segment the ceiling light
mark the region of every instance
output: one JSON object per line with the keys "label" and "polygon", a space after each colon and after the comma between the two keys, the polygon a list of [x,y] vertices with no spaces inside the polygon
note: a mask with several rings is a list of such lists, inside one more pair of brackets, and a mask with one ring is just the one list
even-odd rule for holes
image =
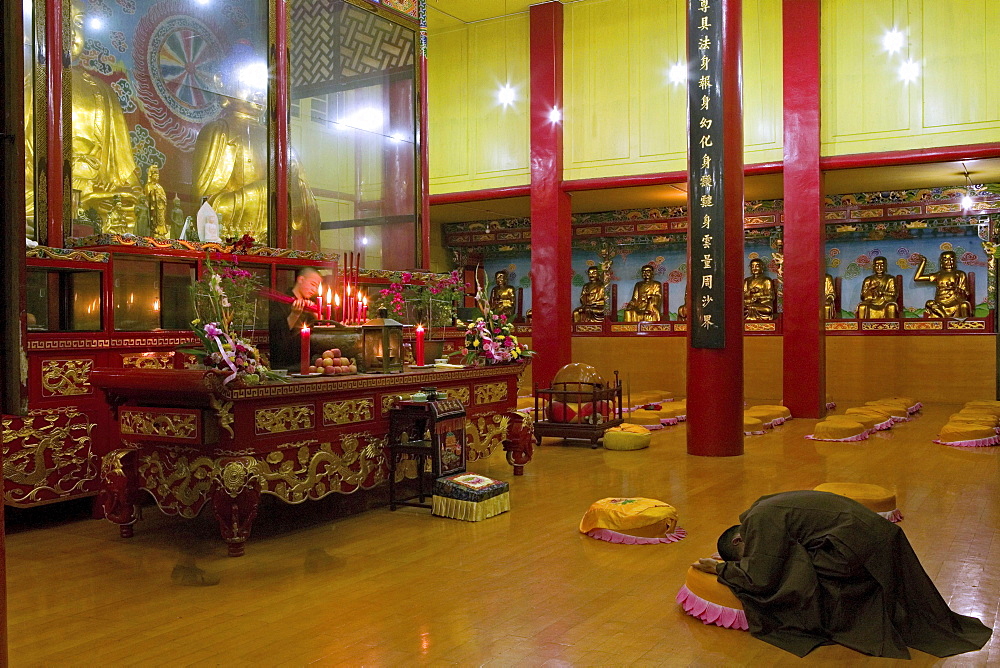
{"label": "ceiling light", "polygon": [[513,104],[516,98],[516,92],[509,84],[505,84],[498,92],[498,100],[502,105],[507,106]]}
{"label": "ceiling light", "polygon": [[895,53],[901,50],[905,43],[905,37],[903,33],[894,28],[884,35],[883,40],[883,45],[886,51],[890,53]]}
{"label": "ceiling light", "polygon": [[384,121],[384,117],[383,113],[380,109],[373,107],[365,107],[355,111],[347,117],[340,119],[339,123],[359,130],[372,132],[382,128]]}
{"label": "ceiling light", "polygon": [[91,29],[96,30],[101,30],[104,26],[103,22],[100,18],[94,17],[89,20],[88,24]]}
{"label": "ceiling light", "polygon": [[902,80],[906,82],[911,82],[916,80],[919,76],[920,72],[920,68],[919,64],[911,60],[908,60],[900,65],[899,71],[899,75]]}
{"label": "ceiling light", "polygon": [[688,74],[687,65],[684,63],[677,63],[670,67],[668,72],[668,76],[670,83],[677,84],[682,84],[688,79]]}
{"label": "ceiling light", "polygon": [[968,193],[961,198],[961,205],[963,210],[967,210],[971,208],[973,204],[973,199]]}
{"label": "ceiling light", "polygon": [[365,235],[361,240],[361,244],[365,246],[368,245],[368,239]]}
{"label": "ceiling light", "polygon": [[549,113],[549,119],[551,123],[560,123],[562,119],[562,114],[561,110],[557,107],[553,107]]}

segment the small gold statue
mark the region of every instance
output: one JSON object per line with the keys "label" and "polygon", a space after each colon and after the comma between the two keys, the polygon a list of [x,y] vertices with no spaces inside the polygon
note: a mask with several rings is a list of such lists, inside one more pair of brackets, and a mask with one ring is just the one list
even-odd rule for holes
{"label": "small gold statue", "polygon": [[685,300],[678,309],[677,314],[679,320],[687,320],[688,316],[688,308]]}
{"label": "small gold statue", "polygon": [[943,251],[939,257],[939,271],[927,275],[923,273],[926,263],[926,257],[922,256],[913,280],[917,282],[929,282],[936,285],[935,298],[926,302],[926,317],[941,318],[965,318],[974,314],[968,289],[968,278],[965,272],[957,268],[956,254],[952,251]]}
{"label": "small gold statue", "polygon": [[775,311],[775,292],[773,280],[767,276],[764,260],[754,258],[749,264],[751,276],[745,279],[743,285],[744,307],[744,319],[749,320],[768,320],[773,319]]}
{"label": "small gold statue", "polygon": [[824,280],[824,315],[825,319],[830,320],[837,317],[835,305],[836,303],[836,294],[834,280],[831,275],[827,273]]}
{"label": "small gold statue", "polygon": [[505,315],[508,320],[512,320],[515,314],[516,295],[515,290],[509,283],[508,273],[504,270],[500,270],[495,273],[495,284],[490,292],[489,301],[490,308],[492,312],[498,315]]}
{"label": "small gold statue", "polygon": [[111,200],[111,207],[107,214],[103,223],[102,232],[108,234],[124,234],[130,231],[127,227],[123,214],[121,196],[115,193]]}
{"label": "small gold statue", "polygon": [[882,256],[877,256],[872,263],[873,274],[864,279],[861,290],[861,299],[856,311],[857,317],[863,319],[899,318],[895,280],[894,276],[886,273],[888,263],[886,258]]}
{"label": "small gold statue", "polygon": [[159,167],[155,163],[148,168],[148,176],[146,190],[149,204],[151,235],[157,239],[166,239],[169,235],[169,228],[167,224],[167,196],[164,188],[159,182]]}
{"label": "small gold statue", "polygon": [[606,315],[605,279],[601,269],[596,266],[590,266],[588,270],[588,283],[582,288],[580,296],[580,306],[573,311],[573,322],[602,322]]}
{"label": "small gold statue", "polygon": [[641,270],[642,280],[634,285],[631,300],[624,306],[624,322],[638,322],[642,321],[657,322],[661,319],[663,297],[662,290],[662,284],[658,281],[653,280],[654,269],[653,265],[644,265]]}

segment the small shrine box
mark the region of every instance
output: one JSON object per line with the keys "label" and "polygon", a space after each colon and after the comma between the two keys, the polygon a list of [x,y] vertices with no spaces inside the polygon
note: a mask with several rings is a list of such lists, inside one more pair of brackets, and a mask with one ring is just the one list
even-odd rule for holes
{"label": "small shrine box", "polygon": [[[424,478],[427,457],[431,459],[431,472],[434,479],[451,474],[465,472],[467,455],[466,430],[466,412],[461,402],[455,398],[423,401],[397,401],[390,410],[390,424],[388,444],[389,462],[390,507],[394,510],[396,505],[414,505],[420,507],[431,507],[425,503]],[[401,499],[395,499],[395,470],[399,460],[406,455],[417,459],[419,495]],[[410,500],[419,497],[419,503],[405,503]]]}

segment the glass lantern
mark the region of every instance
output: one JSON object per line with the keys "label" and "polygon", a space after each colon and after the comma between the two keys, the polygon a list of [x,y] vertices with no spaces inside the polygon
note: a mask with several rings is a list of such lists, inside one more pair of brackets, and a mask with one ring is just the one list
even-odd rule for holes
{"label": "glass lantern", "polygon": [[403,325],[395,320],[388,318],[386,309],[380,308],[378,312],[378,317],[367,321],[361,326],[362,332],[363,355],[364,369],[366,373],[403,373]]}

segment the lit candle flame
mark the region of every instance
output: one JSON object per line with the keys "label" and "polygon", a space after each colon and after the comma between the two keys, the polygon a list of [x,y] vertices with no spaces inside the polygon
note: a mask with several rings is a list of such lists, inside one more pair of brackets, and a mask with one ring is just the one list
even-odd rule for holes
{"label": "lit candle flame", "polygon": [[334,301],[335,305],[339,308],[341,303],[340,293],[338,293],[334,295]]}

